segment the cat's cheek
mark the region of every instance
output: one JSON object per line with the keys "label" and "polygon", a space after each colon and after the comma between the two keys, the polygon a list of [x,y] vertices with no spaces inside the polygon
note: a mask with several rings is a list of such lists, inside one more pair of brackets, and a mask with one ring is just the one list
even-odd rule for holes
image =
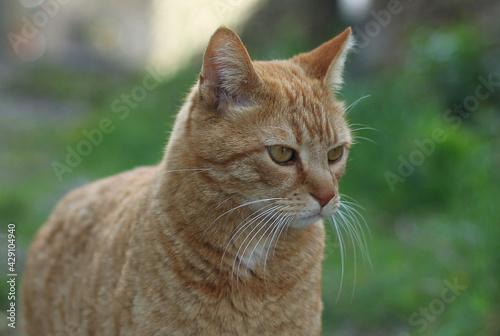
{"label": "cat's cheek", "polygon": [[346,166],[345,164],[341,164],[343,165],[336,166],[332,168],[332,174],[335,178],[336,181],[339,182],[345,173],[346,171]]}
{"label": "cat's cheek", "polygon": [[[275,189],[279,189],[286,190],[286,186],[291,186],[294,181],[294,177],[293,170],[289,167],[285,167],[279,166],[266,157],[260,160],[261,164],[255,164],[255,168],[256,172],[260,175],[260,180],[271,188]],[[268,156],[267,152],[265,156]]]}

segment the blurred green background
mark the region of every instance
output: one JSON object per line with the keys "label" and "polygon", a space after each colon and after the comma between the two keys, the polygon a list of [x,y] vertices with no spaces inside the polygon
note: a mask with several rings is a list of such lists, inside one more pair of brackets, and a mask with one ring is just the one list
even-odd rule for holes
{"label": "blurred green background", "polygon": [[[361,259],[360,250],[347,246],[346,267],[341,292],[340,287],[341,260],[336,235],[329,229],[323,280],[324,305],[323,335],[500,335],[499,254],[500,164],[500,7],[499,1],[454,1],[437,3],[410,1],[310,1],[300,0],[258,1],[238,20],[228,17],[247,4],[242,0],[219,0],[211,3],[217,14],[211,25],[227,24],[236,28],[253,59],[287,58],[325,42],[350,25],[358,39],[358,47],[347,62],[344,88],[340,96],[350,104],[368,95],[349,111],[349,119],[359,138],[351,152],[346,175],[341,184],[341,192],[353,198],[365,209],[361,211],[372,233],[367,243],[374,269]],[[150,16],[158,20],[158,12],[151,6],[134,16],[133,2],[84,4],[75,0],[73,10],[59,9],[29,42],[11,39],[23,35],[24,18],[42,20],[34,17],[48,3],[41,0],[24,0],[15,5],[0,3],[1,34],[4,38],[0,47],[0,136],[1,178],[0,203],[2,274],[6,274],[7,223],[17,224],[17,268],[21,275],[30,242],[57,202],[70,189],[137,166],[158,163],[176,114],[201,67],[201,47],[182,57],[182,65],[162,69],[162,81],[152,90],[138,89],[151,69],[159,69],[157,58],[147,56],[159,39],[133,35]],[[114,128],[73,167],[58,177],[54,170],[54,161],[67,165],[66,156],[86,139],[84,132],[98,129],[103,118],[110,119]],[[193,2],[189,11],[179,11],[179,19],[187,22],[180,28],[164,19],[165,34],[198,36],[195,23],[207,13]],[[18,335],[20,330],[7,328],[7,282],[0,281],[0,335]],[[123,105],[124,95],[132,96],[127,115],[116,110]],[[50,26],[69,29],[63,37]],[[136,21],[136,25],[126,29],[119,25]],[[127,48],[141,46],[138,54]],[[115,9],[125,7],[122,17]],[[191,48],[188,40],[182,48]],[[95,17],[105,18],[95,24]]]}

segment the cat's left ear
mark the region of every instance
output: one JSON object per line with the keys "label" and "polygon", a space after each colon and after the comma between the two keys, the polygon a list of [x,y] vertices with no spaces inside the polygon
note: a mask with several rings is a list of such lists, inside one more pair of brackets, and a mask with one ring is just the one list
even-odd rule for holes
{"label": "cat's left ear", "polygon": [[221,26],[213,35],[205,52],[202,69],[199,78],[199,85],[201,94],[203,98],[218,107],[223,106],[227,103],[242,106],[252,105],[251,94],[259,84],[260,80],[253,67],[252,62],[244,45],[236,33],[230,29]]}
{"label": "cat's left ear", "polygon": [[322,44],[311,52],[298,55],[291,59],[302,66],[310,77],[319,79],[334,90],[338,90],[343,82],[343,78],[342,78],[345,60],[348,53],[354,45],[354,39],[351,33],[351,28],[349,27],[343,32],[331,40]]}

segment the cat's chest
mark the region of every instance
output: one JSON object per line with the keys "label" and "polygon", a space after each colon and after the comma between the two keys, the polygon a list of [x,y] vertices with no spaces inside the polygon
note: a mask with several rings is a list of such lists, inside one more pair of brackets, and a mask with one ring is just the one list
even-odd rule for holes
{"label": "cat's chest", "polygon": [[273,247],[270,242],[266,241],[258,241],[254,243],[245,244],[248,245],[240,247],[234,262],[233,263],[233,271],[240,275],[247,275],[249,271],[253,271],[260,266],[265,266],[273,254]]}

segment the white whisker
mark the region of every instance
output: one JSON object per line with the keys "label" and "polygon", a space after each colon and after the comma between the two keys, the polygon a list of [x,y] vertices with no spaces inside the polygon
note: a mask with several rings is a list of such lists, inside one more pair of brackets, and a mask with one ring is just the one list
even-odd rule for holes
{"label": "white whisker", "polygon": [[248,216],[235,228],[231,234],[229,241],[226,246],[223,254],[221,260],[221,266],[228,249],[233,240],[237,240],[245,230],[261,217],[273,211],[277,206],[273,207],[275,208],[267,209],[267,208],[272,206],[272,203],[265,206],[252,213]]}
{"label": "white whisker", "polygon": [[[355,199],[345,194],[340,194],[340,196],[343,200],[341,201],[345,202],[349,202],[347,203],[352,204],[359,208],[363,210],[365,210],[365,208],[358,203]],[[344,198],[346,198],[350,201],[345,201]]]}
{"label": "white whisker", "polygon": [[[353,201],[352,202],[343,200],[340,205],[343,207],[353,220],[354,223],[358,224],[363,237],[364,245],[366,248],[367,244],[366,237],[365,237],[363,228],[361,226],[360,222],[364,222],[363,223],[368,232],[370,236],[371,239],[372,237],[371,231],[366,221],[362,215],[355,207],[357,207],[364,211],[366,210],[356,202],[349,197],[345,195],[341,195],[341,197],[345,197],[349,198]],[[368,260],[371,262],[368,255]],[[359,219],[360,217],[361,221]]]}
{"label": "white whisker", "polygon": [[351,129],[351,132],[354,133],[359,131],[366,130],[379,131],[376,129],[371,127],[365,126],[364,127],[360,127],[355,129]]}
{"label": "white whisker", "polygon": [[[237,252],[237,256],[240,256],[239,261],[237,269],[237,275],[239,274],[239,270],[242,262],[244,258],[245,253],[252,242],[267,224],[272,220],[274,220],[274,217],[280,214],[276,211],[273,212],[270,217],[266,216],[262,221],[260,221],[258,225],[253,228],[244,240],[241,245]],[[248,269],[248,263],[250,263],[252,254],[260,241],[265,234],[269,229],[268,227],[259,239],[256,245],[253,250],[252,250],[247,262],[247,271]],[[246,245],[245,244],[246,241],[250,236],[255,229],[258,229],[252,236]],[[244,245],[245,247],[240,255],[239,252]],[[236,257],[233,266],[233,271],[235,265]],[[278,209],[282,207],[280,206]]]}
{"label": "white whisker", "polygon": [[365,99],[370,97],[370,95],[367,95],[359,98],[348,106],[345,111],[345,114],[347,114],[360,102]]}
{"label": "white whisker", "polygon": [[264,199],[247,202],[237,206],[227,211],[220,215],[213,221],[204,229],[202,237],[203,237],[207,230],[218,220],[224,216],[231,213],[240,208],[250,205],[262,202],[270,201],[275,200],[279,200],[284,198],[267,198],[269,199]]}
{"label": "white whisker", "polygon": [[[363,228],[360,223],[355,213],[353,213],[353,209],[349,208],[347,205],[343,205],[343,207],[345,211],[346,216],[348,216],[351,220],[350,225],[352,225],[353,229],[355,229],[358,235],[360,243],[360,248],[361,248],[367,251],[367,243],[366,236],[365,236]],[[370,259],[368,254],[367,256],[368,260]],[[371,236],[371,231],[370,233],[370,238]],[[358,232],[358,228],[359,228],[359,232]],[[360,234],[358,233],[360,232],[362,233]],[[362,241],[361,239],[362,236]]]}
{"label": "white whisker", "polygon": [[[339,242],[339,246],[341,257],[341,277],[339,289],[339,293],[337,297],[337,301],[339,299],[343,284],[344,270],[345,265],[346,243],[344,236],[343,238],[342,230],[349,236],[352,245],[354,257],[354,283],[351,298],[351,302],[353,300],[356,286],[357,276],[357,257],[356,244],[361,253],[363,261],[367,260],[373,270],[373,268],[368,250],[368,246],[362,223],[363,222],[371,237],[371,233],[367,224],[364,218],[356,208],[363,209],[355,200],[348,196],[341,194],[341,200],[336,213],[331,218],[332,227],[336,231]],[[346,198],[350,201],[344,199]]]}
{"label": "white whisker", "polygon": [[[243,233],[245,230],[262,217],[266,216],[272,212],[280,206],[272,206],[272,204],[269,204],[260,209],[253,213],[249,216],[237,226],[237,229],[235,228],[232,233],[226,249],[232,241],[236,241]],[[271,208],[267,208],[271,206]]]}
{"label": "white whisker", "polygon": [[[351,297],[351,303],[353,301],[356,286],[357,274],[357,256],[355,244],[355,240],[357,241],[358,245],[361,245],[361,242],[357,233],[346,219],[341,211],[338,211],[339,215],[341,219],[344,224],[343,228],[346,233],[350,236],[351,242],[353,248],[354,260],[354,276],[353,287]],[[363,251],[362,249],[362,253],[363,255]]]}
{"label": "white whisker", "polygon": [[339,241],[339,247],[341,255],[341,278],[338,295],[337,296],[336,301],[337,303],[340,296],[342,290],[344,273],[344,246],[342,234],[336,220],[334,216],[331,217],[333,225]]}
{"label": "white whisker", "polygon": [[353,141],[353,142],[357,144],[358,143],[360,143],[356,140],[359,139],[364,140],[372,143],[377,145],[379,144],[375,141],[371,139],[364,137],[355,135]]}
{"label": "white whisker", "polygon": [[[278,241],[281,235],[285,230],[293,219],[294,215],[290,214],[283,218],[283,220],[281,226],[277,228],[277,232],[276,230],[277,235],[274,246],[273,251],[273,255],[275,255],[275,251],[277,246]],[[272,240],[270,246],[271,248],[272,246]],[[272,239],[274,240],[274,235]]]}
{"label": "white whisker", "polygon": [[[245,253],[249,245],[256,236],[262,229],[276,214],[275,210],[281,206],[276,206],[267,210],[265,215],[258,223],[247,235],[236,252],[232,267],[232,280],[235,272],[236,259],[240,259],[238,266],[236,270],[236,275],[237,281],[239,278],[239,271],[242,260]],[[245,246],[245,243],[255,230],[258,230],[253,235],[249,241]],[[244,245],[245,247],[241,255],[240,252]],[[264,225],[262,223],[265,221]],[[233,284],[233,279],[232,282]]]}
{"label": "white whisker", "polygon": [[198,168],[193,168],[191,169],[177,169],[163,172],[163,174],[165,174],[175,172],[192,171],[206,171],[214,169],[212,168],[204,168],[196,169]]}
{"label": "white whisker", "polygon": [[[341,218],[341,219],[344,224],[344,229],[348,230],[352,233],[351,236],[353,243],[355,239],[361,251],[363,256],[367,258],[367,255],[365,255],[365,247],[366,241],[363,241],[356,227],[349,221],[346,219],[348,218],[352,220],[353,219],[346,214],[348,213],[345,213],[340,210],[339,209],[338,214]],[[364,239],[364,234],[363,237]]]}
{"label": "white whisker", "polygon": [[[266,272],[267,260],[268,260],[270,249],[272,248],[273,240],[275,241],[273,253],[273,255],[275,255],[275,251],[281,234],[291,221],[293,216],[289,214],[284,216],[276,226],[274,230],[274,232],[271,232],[272,236],[271,235],[271,240],[268,246],[266,254],[264,260],[264,281],[266,285],[266,289],[267,291]],[[266,240],[265,244],[267,242],[267,238]]]}
{"label": "white whisker", "polygon": [[375,141],[369,138],[361,136],[354,134],[353,135],[353,143],[355,144],[359,144],[360,142],[356,140],[364,140],[372,143],[376,145],[378,145],[379,144]]}
{"label": "white whisker", "polygon": [[[269,238],[272,234],[272,233],[279,224],[284,215],[281,213],[284,208],[282,208],[275,212],[279,215],[278,216],[269,226],[264,232],[256,243],[252,250],[248,259],[250,261],[252,257],[252,256],[259,244],[262,239],[263,239],[265,235],[266,237],[265,241],[264,241],[263,245],[264,247],[266,243]],[[271,230],[270,234],[266,236],[266,234],[270,230]],[[246,273],[248,270],[248,263],[246,266]],[[240,259],[240,263],[241,265],[241,261]],[[248,248],[248,243],[247,246]],[[245,250],[243,253],[244,254]]]}
{"label": "white whisker", "polygon": [[380,133],[380,131],[379,130],[375,128],[364,124],[358,123],[353,123],[348,126],[353,127],[359,127],[355,129],[351,129],[351,132],[355,132],[361,130],[368,130],[375,131]]}
{"label": "white whisker", "polygon": [[221,201],[219,201],[216,207],[217,208],[219,208],[224,204],[228,202],[236,196],[236,194],[233,194],[229,197],[228,197],[225,199]]}

